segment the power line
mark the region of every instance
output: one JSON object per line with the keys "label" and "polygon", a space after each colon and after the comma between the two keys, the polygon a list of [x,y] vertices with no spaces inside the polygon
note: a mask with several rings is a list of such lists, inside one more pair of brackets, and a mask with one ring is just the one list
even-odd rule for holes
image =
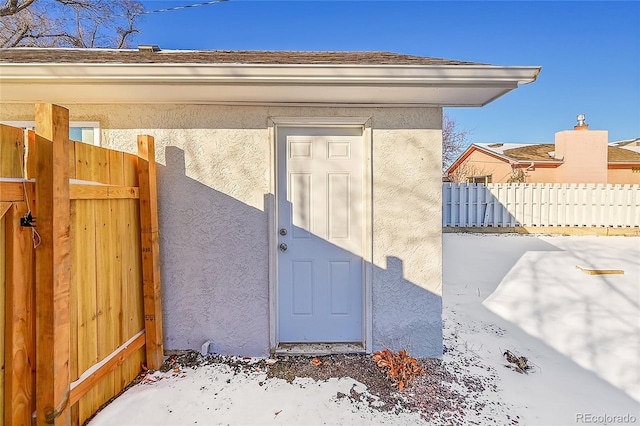
{"label": "power line", "polygon": [[172,7],[168,8],[149,11],[144,11],[139,14],[148,14],[165,12],[174,11],[185,9],[198,7],[203,6],[216,4],[227,1],[229,0],[214,0],[198,3],[187,5]]}

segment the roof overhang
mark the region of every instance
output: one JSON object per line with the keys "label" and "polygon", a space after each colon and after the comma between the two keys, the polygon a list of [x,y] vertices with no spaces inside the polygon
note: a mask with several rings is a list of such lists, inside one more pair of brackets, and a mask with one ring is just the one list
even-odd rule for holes
{"label": "roof overhang", "polygon": [[631,168],[640,167],[640,162],[608,162],[608,169],[627,169]]}
{"label": "roof overhang", "polygon": [[316,105],[339,104],[401,106],[483,106],[523,84],[534,82],[540,71],[540,67],[508,67],[484,65],[363,65],[309,64],[305,65],[241,64],[142,64],[118,63],[98,64],[76,63],[0,63],[0,101],[5,102],[25,103],[42,102],[73,103],[136,103],[257,104]]}

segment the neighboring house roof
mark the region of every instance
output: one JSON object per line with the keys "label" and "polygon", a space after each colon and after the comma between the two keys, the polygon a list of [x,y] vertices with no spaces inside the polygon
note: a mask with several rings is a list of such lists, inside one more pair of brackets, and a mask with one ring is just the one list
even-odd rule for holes
{"label": "neighboring house roof", "polygon": [[415,106],[482,106],[525,84],[535,81],[540,71],[540,66],[496,66],[477,63],[383,52],[296,52],[274,51],[145,51],[126,49],[65,49],[13,48],[0,50],[0,74],[2,78],[2,101],[30,103],[45,100],[54,100],[59,103],[214,103],[288,105]]}
{"label": "neighboring house roof", "polygon": [[[447,170],[447,174],[451,173],[458,167],[475,151],[480,151],[490,156],[507,163],[524,164],[529,165],[533,162],[559,165],[563,163],[549,155],[549,152],[553,152],[555,148],[553,144],[528,144],[506,143],[474,143],[467,148],[451,165]],[[534,159],[528,158],[529,153]]]}
{"label": "neighboring house roof", "polygon": [[624,140],[612,142],[611,141],[610,145],[621,147],[628,149],[640,146],[640,138],[635,138],[633,139]]}
{"label": "neighboring house roof", "polygon": [[514,160],[530,162],[543,161],[552,161],[556,159],[551,155],[555,150],[555,144],[533,144],[510,149],[503,151],[504,155]]}
{"label": "neighboring house roof", "polygon": [[[446,173],[450,173],[458,167],[474,150],[478,150],[508,163],[523,164],[528,165],[532,163],[540,163],[561,165],[562,161],[554,158],[555,144],[541,144],[487,143],[474,143],[461,154],[448,169]],[[640,153],[637,146],[629,146],[617,147],[610,144],[608,147],[608,163],[640,163]]]}
{"label": "neighboring house roof", "polygon": [[640,153],[631,148],[639,148],[637,147],[616,147],[608,146],[608,163],[617,162],[627,162],[640,163]]}
{"label": "neighboring house roof", "polygon": [[623,149],[632,151],[638,153],[640,153],[640,145],[634,145],[632,146],[622,146],[619,148],[623,148]]}
{"label": "neighboring house roof", "polygon": [[[529,162],[534,162],[554,160],[553,154],[555,150],[555,144],[535,144],[533,145],[529,145],[504,151],[504,155],[515,160]],[[630,149],[610,146],[608,148],[608,162],[640,162],[640,153]]]}

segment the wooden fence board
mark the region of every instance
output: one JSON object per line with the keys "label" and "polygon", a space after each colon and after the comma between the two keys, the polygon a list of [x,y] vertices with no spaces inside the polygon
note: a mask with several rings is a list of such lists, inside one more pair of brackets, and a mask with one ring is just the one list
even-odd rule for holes
{"label": "wooden fence board", "polygon": [[13,202],[6,202],[0,201],[0,218],[2,218],[9,209],[12,206]]}
{"label": "wooden fence board", "polygon": [[[0,215],[0,368],[1,368],[0,372],[6,372],[4,355],[5,351],[5,291],[6,287],[5,246],[5,220],[4,215]],[[4,424],[9,424],[4,418],[5,409],[4,405],[5,395],[5,374],[0,373],[0,415]]]}
{"label": "wooden fence board", "polygon": [[[75,237],[72,250],[73,255],[72,262],[73,267],[76,271],[77,280],[74,284],[77,292],[77,302],[76,306],[78,319],[77,367],[78,376],[98,362],[97,323],[97,301],[96,276],[97,272],[95,259],[96,255],[96,236],[95,201],[89,200],[78,200],[71,203],[75,205],[76,214],[74,220]],[[97,409],[92,402],[96,391],[92,390],[87,396],[80,401],[79,412],[80,418],[87,418]]]}
{"label": "wooden fence board", "polygon": [[77,143],[78,144],[82,142],[70,141],[69,146],[69,178],[72,179],[76,179],[76,157],[75,152]]}
{"label": "wooden fence board", "polygon": [[93,149],[93,147],[87,144],[75,144],[75,163],[76,179],[91,181],[97,181],[97,172],[93,166],[93,165],[97,163],[97,151]]}
{"label": "wooden fence board", "polygon": [[145,338],[144,334],[140,334],[136,339],[93,372],[90,376],[83,380],[71,390],[70,399],[70,404],[75,404],[85,394],[107,375],[111,372],[114,371],[121,365],[136,351],[144,346]]}
{"label": "wooden fence board", "polygon": [[[124,201],[118,200],[111,200],[109,203],[111,208],[113,223],[113,233],[111,237],[114,241],[114,250],[115,256],[113,260],[114,280],[113,284],[114,300],[114,315],[110,315],[113,323],[115,339],[114,343],[117,348],[125,342],[123,328],[123,292],[121,275],[124,262],[122,255],[123,248],[122,245],[126,231],[123,224],[126,206]],[[109,182],[112,185],[124,186],[124,156],[122,152],[114,151],[109,151],[109,173],[110,177]],[[120,363],[113,371],[113,378],[112,378],[114,393],[118,393],[122,388],[122,367]]]}
{"label": "wooden fence board", "polygon": [[0,181],[0,201],[11,202],[24,200],[24,191],[22,183],[18,182],[4,182]]}
{"label": "wooden fence board", "polygon": [[[119,305],[119,297],[120,289],[115,287],[120,285],[119,279],[120,270],[114,269],[121,264],[116,263],[116,245],[115,230],[110,201],[106,200],[95,200],[96,227],[96,271],[96,287],[98,314],[97,320],[98,334],[98,361],[101,361],[115,350],[119,345]],[[96,387],[98,391],[96,404],[100,406],[115,394],[113,373],[109,373]],[[116,274],[118,274],[118,279],[116,282]]]}
{"label": "wooden fence board", "polygon": [[[129,339],[140,330],[144,328],[143,291],[139,284],[142,280],[141,264],[139,260],[141,251],[140,227],[139,204],[136,200],[126,200],[125,205],[125,220],[123,224],[127,232],[123,242],[123,258],[125,262],[122,269],[123,303],[123,339]],[[139,183],[138,170],[138,157],[131,154],[125,153],[123,157],[124,168],[124,185],[137,187]],[[140,365],[145,361],[146,349],[142,347],[129,358],[122,368],[123,374],[126,374],[127,382],[134,379],[141,370]]]}
{"label": "wooden fence board", "polygon": [[14,203],[5,216],[6,223],[5,234],[5,263],[7,267],[6,278],[9,284],[6,288],[5,333],[6,356],[5,361],[5,396],[6,400],[5,423],[9,425],[31,424],[31,414],[33,410],[33,373],[35,354],[34,342],[32,338],[34,331],[32,317],[34,313],[33,301],[34,293],[33,271],[34,263],[34,252],[31,232],[29,228],[24,228],[19,225],[20,218],[27,212],[27,204],[23,203]]}
{"label": "wooden fence board", "polygon": [[24,130],[0,124],[0,176],[13,178],[18,177],[23,177],[23,164],[22,166],[24,147]]}
{"label": "wooden fence board", "polygon": [[103,199],[134,199],[139,198],[139,190],[137,187],[125,186],[105,186],[86,184],[71,184],[70,191],[70,200],[85,199],[90,199],[94,200]]}
{"label": "wooden fence board", "polygon": [[92,181],[107,184],[109,183],[109,150],[84,143],[77,142],[75,145],[75,153],[76,179]]}
{"label": "wooden fence board", "polygon": [[[70,225],[71,263],[71,270],[70,321],[71,325],[70,336],[70,381],[72,382],[78,379],[80,374],[78,363],[79,350],[78,341],[79,322],[78,307],[78,293],[81,281],[80,278],[77,258],[78,230],[78,226],[77,209],[78,203],[74,201],[70,201]],[[71,425],[79,424],[79,416],[78,403],[70,403],[71,407],[70,411]]]}
{"label": "wooden fence board", "polygon": [[[82,310],[82,319],[88,327],[86,335],[80,332],[79,337],[79,373],[81,374],[109,353],[109,331],[105,329],[105,317],[111,309],[110,293],[108,291],[112,274],[109,263],[109,258],[113,255],[104,244],[109,244],[113,237],[109,235],[110,223],[109,218],[110,214],[108,201],[90,201],[86,207],[92,211],[78,219],[87,222],[88,229],[95,231],[95,238],[91,241],[85,241],[90,248],[91,257],[83,260],[94,264],[94,270],[91,278],[87,277],[89,286],[79,292],[79,305],[90,299],[88,310]],[[91,145],[80,143],[75,143],[75,151],[76,179],[93,181],[109,185],[109,150]],[[113,385],[103,379],[80,400],[79,407],[79,419],[82,423],[96,411],[105,400],[105,395],[114,393]]]}
{"label": "wooden fence board", "polygon": [[33,179],[35,176],[37,167],[35,153],[35,132],[32,130],[27,130],[26,133],[26,158],[25,162],[26,176],[27,179]]}

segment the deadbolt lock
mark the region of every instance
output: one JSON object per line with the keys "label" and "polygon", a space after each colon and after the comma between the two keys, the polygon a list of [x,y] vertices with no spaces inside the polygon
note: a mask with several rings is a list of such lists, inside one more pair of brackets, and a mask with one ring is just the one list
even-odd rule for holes
{"label": "deadbolt lock", "polygon": [[285,228],[281,228],[279,231],[280,235],[284,236],[287,235],[287,230]]}

